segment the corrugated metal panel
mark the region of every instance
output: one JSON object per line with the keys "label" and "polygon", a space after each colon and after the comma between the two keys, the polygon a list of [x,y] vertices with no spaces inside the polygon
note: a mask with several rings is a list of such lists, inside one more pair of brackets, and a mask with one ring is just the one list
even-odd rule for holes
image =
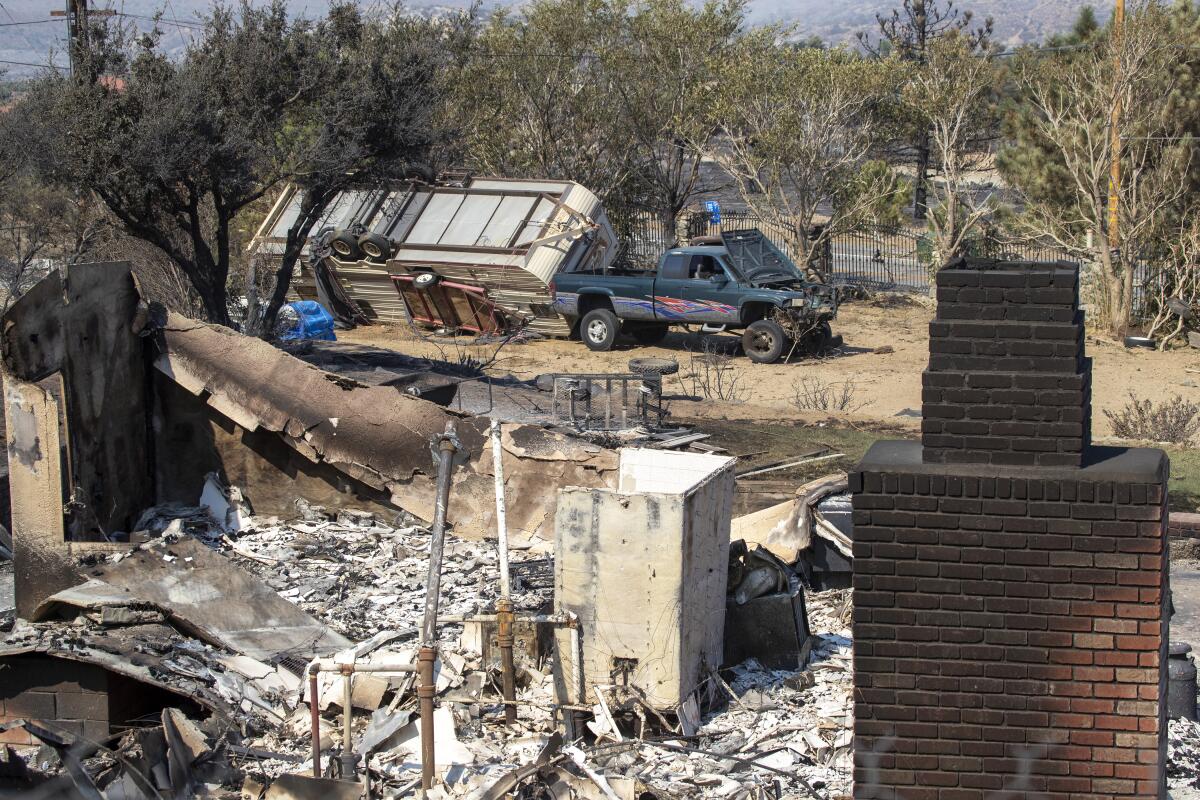
{"label": "corrugated metal panel", "polygon": [[[564,223],[571,218],[571,209],[580,213],[596,222],[600,226],[599,237],[615,243],[615,235],[604,214],[602,204],[597,196],[582,186],[574,184],[562,199],[563,206],[554,217],[555,222]],[[526,258],[525,269],[545,283],[549,282],[555,274],[568,265],[569,261],[578,257],[578,253],[572,253],[573,245],[578,240],[564,240],[546,245],[541,245],[531,249]],[[552,226],[550,234],[555,230]]]}
{"label": "corrugated metal panel", "polygon": [[542,192],[559,196],[571,186],[570,182],[541,180],[514,180],[491,178],[479,178],[471,181],[469,188],[473,189],[497,191],[531,191]]}
{"label": "corrugated metal panel", "polygon": [[503,265],[519,268],[524,264],[524,256],[518,253],[493,253],[465,250],[431,250],[419,247],[409,247],[401,245],[396,251],[392,260],[399,262],[417,262],[436,267],[440,273],[442,267],[457,264],[488,264]]}

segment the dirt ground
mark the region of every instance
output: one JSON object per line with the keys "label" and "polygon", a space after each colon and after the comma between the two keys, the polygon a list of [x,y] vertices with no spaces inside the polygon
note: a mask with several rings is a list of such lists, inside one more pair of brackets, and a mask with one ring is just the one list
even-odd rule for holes
{"label": "dirt ground", "polygon": [[[630,358],[645,356],[673,358],[680,362],[680,373],[668,379],[664,387],[673,414],[687,417],[806,422],[835,417],[851,424],[882,423],[915,431],[920,426],[921,374],[928,361],[928,324],[934,311],[931,301],[905,297],[845,305],[833,327],[844,338],[844,347],[834,355],[817,359],[796,356],[788,363],[759,366],[740,355],[735,336],[694,334],[681,330],[672,332],[660,347],[641,347],[624,340],[615,351],[595,354],[578,341],[546,340],[507,345],[498,352],[496,344],[473,346],[469,338],[419,337],[405,326],[371,326],[338,333],[341,340],[386,347],[409,354],[457,360],[465,356],[484,361],[496,359],[487,372],[529,379],[546,372],[622,372]],[[1094,435],[1098,440],[1112,435],[1104,410],[1119,410],[1129,402],[1128,392],[1158,402],[1179,395],[1200,399],[1200,349],[1183,349],[1165,352],[1125,348],[1109,340],[1089,337],[1086,348],[1094,363],[1093,379]],[[796,398],[825,393],[836,407],[844,397],[849,409],[805,410]],[[703,397],[705,380],[711,394],[720,393],[725,399]],[[728,359],[706,357],[706,353],[732,353]]]}

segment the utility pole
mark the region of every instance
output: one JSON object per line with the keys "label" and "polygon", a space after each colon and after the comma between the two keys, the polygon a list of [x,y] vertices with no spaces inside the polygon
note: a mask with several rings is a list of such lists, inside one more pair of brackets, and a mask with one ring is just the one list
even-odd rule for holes
{"label": "utility pole", "polygon": [[1121,105],[1122,57],[1125,11],[1125,0],[1116,0],[1112,35],[1114,47],[1114,93],[1110,124],[1110,155],[1111,159],[1108,210],[1108,238],[1110,251],[1116,251],[1120,246],[1119,227],[1119,194],[1121,186],[1121,147],[1120,124],[1122,109]]}
{"label": "utility pole", "polygon": [[[50,17],[65,17],[68,24],[68,50],[71,75],[77,79],[95,79],[90,75],[85,75],[82,71],[88,60],[85,55],[89,53],[90,43],[90,33],[88,0],[66,0],[65,11],[51,10]],[[114,16],[114,11],[102,9],[94,12],[97,16]]]}

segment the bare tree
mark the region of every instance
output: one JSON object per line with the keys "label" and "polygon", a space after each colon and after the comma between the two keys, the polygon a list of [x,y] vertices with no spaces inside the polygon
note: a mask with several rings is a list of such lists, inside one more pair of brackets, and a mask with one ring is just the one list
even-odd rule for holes
{"label": "bare tree", "polygon": [[[972,11],[960,12],[953,0],[945,0],[944,4],[934,0],[902,0],[902,4],[888,15],[876,14],[876,20],[881,38],[875,43],[864,33],[858,33],[858,39],[868,52],[878,57],[894,56],[920,67],[926,66],[931,46],[942,37],[958,36],[973,49],[982,51],[989,45],[994,24],[989,17],[981,25],[972,29],[974,19]],[[930,133],[928,128],[918,122],[912,129],[909,141],[916,153],[916,171],[913,200],[913,218],[924,221],[927,214],[927,182],[931,153]]]}
{"label": "bare tree", "polygon": [[1000,78],[994,62],[976,52],[975,44],[954,33],[941,37],[928,46],[925,63],[913,71],[903,90],[904,103],[926,131],[935,177],[930,186],[935,202],[929,223],[937,251],[933,263],[936,267],[963,253],[969,237],[991,211],[972,188],[971,176],[991,167],[990,144],[998,129],[998,115],[994,92]]}
{"label": "bare tree", "polygon": [[1181,300],[1185,306],[1194,307],[1200,300],[1200,209],[1193,205],[1176,220],[1173,230],[1165,238],[1169,251],[1164,258],[1148,263],[1143,288],[1144,306],[1141,310],[1147,336],[1161,335],[1158,347],[1163,350],[1176,338],[1184,334],[1185,320],[1171,301],[1175,299]]}
{"label": "bare tree", "polygon": [[[1111,33],[1087,49],[1047,59],[1031,59],[1017,66],[1015,73],[1024,111],[1012,125],[1014,142],[1004,153],[1003,165],[1006,178],[1023,193],[1026,209],[1021,219],[1029,232],[1051,240],[1095,265],[1093,317],[1117,339],[1125,334],[1130,322],[1134,297],[1135,274],[1139,257],[1152,251],[1189,190],[1194,148],[1190,137],[1174,135],[1172,115],[1164,113],[1165,101],[1177,80],[1179,53],[1167,31],[1165,11],[1150,3],[1130,13],[1124,32],[1115,38]],[[1109,199],[1111,167],[1115,155],[1121,162],[1121,181],[1116,188],[1118,216],[1117,231],[1109,231]],[[1113,107],[1122,108],[1121,131],[1130,132],[1114,145],[1110,123]],[[1116,247],[1110,247],[1110,232],[1114,235]]]}

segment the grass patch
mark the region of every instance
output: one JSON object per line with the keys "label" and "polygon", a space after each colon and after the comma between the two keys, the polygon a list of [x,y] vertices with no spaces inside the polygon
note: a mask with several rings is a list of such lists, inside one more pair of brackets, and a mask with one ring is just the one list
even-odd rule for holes
{"label": "grass patch", "polygon": [[882,439],[915,439],[919,435],[914,431],[884,426],[872,427],[852,427],[835,423],[824,424],[703,419],[691,420],[673,417],[672,421],[696,426],[697,430],[712,434],[706,443],[725,448],[729,454],[739,456],[738,471],[788,460],[798,460],[802,454],[824,447],[835,453],[843,453],[844,457],[793,468],[777,470],[748,479],[792,482],[797,487],[806,481],[838,471],[850,471],[875,441]]}
{"label": "grass patch", "polygon": [[[780,422],[732,421],[708,419],[677,419],[682,424],[693,424],[698,430],[712,434],[708,443],[725,448],[729,453],[740,457],[739,471],[790,459],[798,461],[798,455],[822,447],[845,454],[844,458],[819,462],[810,465],[767,473],[749,480],[790,481],[797,487],[806,481],[834,472],[851,470],[874,442],[883,439],[917,439],[920,435],[915,431],[884,426],[854,427],[832,423],[826,425]],[[1182,512],[1200,512],[1200,448],[1165,447],[1171,462],[1171,477],[1169,486],[1171,510]]]}
{"label": "grass patch", "polygon": [[1165,448],[1171,463],[1171,477],[1169,485],[1169,502],[1171,511],[1192,512],[1200,511],[1200,449],[1194,448],[1183,449],[1182,448]]}

